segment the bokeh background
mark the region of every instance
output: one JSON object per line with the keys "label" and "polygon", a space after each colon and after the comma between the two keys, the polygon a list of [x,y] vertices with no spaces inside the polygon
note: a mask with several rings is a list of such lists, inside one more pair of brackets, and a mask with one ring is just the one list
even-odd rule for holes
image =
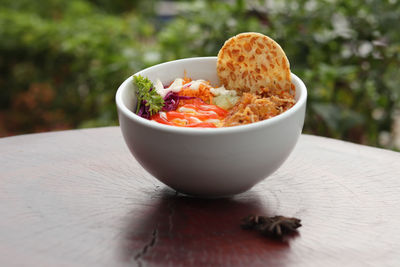
{"label": "bokeh background", "polygon": [[215,56],[226,39],[238,33],[248,31],[261,32],[275,39],[284,49],[291,63],[292,71],[303,79],[310,91],[304,132],[346,140],[358,143],[398,150],[400,149],[400,7],[399,0],[285,0],[269,1],[249,0],[214,1],[88,0],[0,0],[0,136],[4,136],[65,129],[118,125],[114,96],[117,88],[122,81],[140,69],[162,62],[186,57],[205,56]]}

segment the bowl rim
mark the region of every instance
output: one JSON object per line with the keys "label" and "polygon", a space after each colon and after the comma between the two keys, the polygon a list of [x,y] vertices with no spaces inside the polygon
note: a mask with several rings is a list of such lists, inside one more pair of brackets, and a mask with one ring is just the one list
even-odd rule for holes
{"label": "bowl rim", "polygon": [[200,128],[180,127],[163,124],[148,120],[137,115],[127,107],[124,104],[122,98],[123,92],[128,89],[128,84],[133,81],[133,76],[138,75],[152,68],[179,62],[202,60],[218,60],[214,55],[209,57],[194,57],[175,60],[157,64],[142,70],[128,77],[119,87],[116,92],[115,99],[118,111],[122,113],[131,120],[141,125],[165,132],[187,134],[199,135],[222,134],[247,131],[267,127],[275,124],[291,116],[297,112],[306,104],[307,96],[307,88],[301,79],[293,73],[291,73],[291,78],[297,81],[298,89],[296,85],[296,90],[300,90],[300,96],[293,107],[282,113],[274,117],[264,120],[244,125],[216,128]]}

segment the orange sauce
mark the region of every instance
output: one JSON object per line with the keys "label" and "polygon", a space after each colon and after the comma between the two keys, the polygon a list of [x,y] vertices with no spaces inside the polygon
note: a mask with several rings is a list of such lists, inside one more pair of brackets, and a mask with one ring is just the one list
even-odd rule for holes
{"label": "orange sauce", "polygon": [[228,112],[225,110],[215,105],[205,103],[199,99],[194,99],[190,100],[185,100],[185,104],[181,106],[175,111],[161,112],[156,114],[151,117],[151,120],[168,125],[183,127],[217,128],[217,127],[221,126],[223,119],[227,116]]}

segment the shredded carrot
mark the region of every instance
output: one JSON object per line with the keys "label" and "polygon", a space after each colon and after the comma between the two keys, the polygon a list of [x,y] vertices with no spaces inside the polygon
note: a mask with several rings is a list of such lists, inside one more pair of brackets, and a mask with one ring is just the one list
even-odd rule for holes
{"label": "shredded carrot", "polygon": [[[210,90],[211,87],[208,85],[200,84],[199,88],[198,90],[194,90],[189,88],[185,88],[181,90],[178,94],[181,96],[186,96],[197,97],[204,101],[204,102],[208,104],[212,104],[213,102],[213,95]],[[180,106],[184,105],[185,104],[190,104],[193,102],[190,100],[182,100],[179,105]]]}
{"label": "shredded carrot", "polygon": [[184,85],[192,81],[192,79],[188,77],[187,76],[186,69],[184,72],[183,82],[183,86]]}

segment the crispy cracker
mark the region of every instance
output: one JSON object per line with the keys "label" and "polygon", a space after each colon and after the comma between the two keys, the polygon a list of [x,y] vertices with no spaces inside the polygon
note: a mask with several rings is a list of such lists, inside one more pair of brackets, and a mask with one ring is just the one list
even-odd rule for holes
{"label": "crispy cracker", "polygon": [[284,52],[277,42],[266,36],[259,33],[241,33],[227,40],[221,49],[218,54],[217,69],[218,76],[223,85],[228,89],[235,90],[239,93],[248,92],[271,95],[282,96],[286,94],[294,95],[294,87],[291,82],[290,71],[290,64]]}

